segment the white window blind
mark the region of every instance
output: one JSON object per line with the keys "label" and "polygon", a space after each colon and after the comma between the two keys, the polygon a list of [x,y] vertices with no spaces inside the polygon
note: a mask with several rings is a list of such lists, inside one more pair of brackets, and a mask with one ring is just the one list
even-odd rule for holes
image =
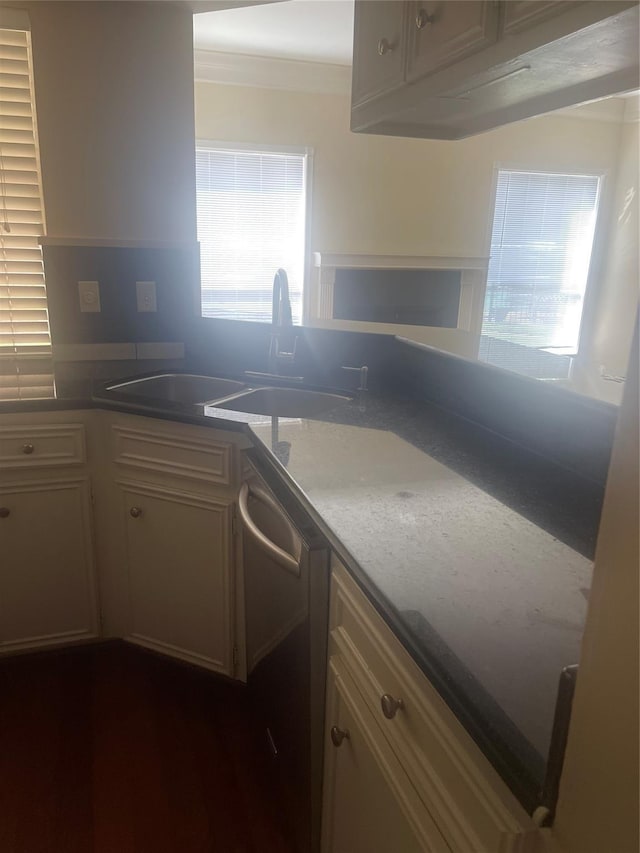
{"label": "white window blind", "polygon": [[38,239],[44,232],[44,222],[34,105],[30,34],[22,30],[0,28],[0,399],[49,396],[53,389],[53,375],[51,359],[51,346],[41,248]]}
{"label": "white window blind", "polygon": [[293,322],[301,324],[305,249],[306,155],[208,147],[198,147],[196,154],[197,217],[201,259],[201,302],[202,316],[271,322],[272,287],[274,275],[280,266],[288,273]]}
{"label": "white window blind", "polygon": [[531,347],[550,349],[558,353],[573,354],[577,349],[597,212],[600,180],[597,176],[499,170],[483,321],[483,334]]}

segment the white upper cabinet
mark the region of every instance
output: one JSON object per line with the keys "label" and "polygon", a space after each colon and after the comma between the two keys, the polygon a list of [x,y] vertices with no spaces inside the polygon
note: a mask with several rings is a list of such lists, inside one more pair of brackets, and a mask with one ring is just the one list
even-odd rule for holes
{"label": "white upper cabinet", "polygon": [[441,0],[426,2],[409,2],[408,15],[408,45],[406,77],[408,81],[417,79],[453,63],[494,43],[498,37],[498,5],[490,0],[463,0],[453,3]]}
{"label": "white upper cabinet", "polygon": [[352,92],[353,104],[360,104],[403,83],[404,69],[404,47],[403,49],[405,4],[396,0],[379,0],[379,2],[361,4],[355,19],[354,54]]}
{"label": "white upper cabinet", "polygon": [[354,58],[351,127],[356,132],[455,140],[511,122],[638,88],[638,0],[480,0],[399,0],[389,3],[372,0],[355,0]]}

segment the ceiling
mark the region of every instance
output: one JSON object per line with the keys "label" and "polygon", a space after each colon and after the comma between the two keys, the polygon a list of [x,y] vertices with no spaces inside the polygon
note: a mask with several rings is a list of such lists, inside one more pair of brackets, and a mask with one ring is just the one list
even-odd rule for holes
{"label": "ceiling", "polygon": [[194,44],[196,49],[295,60],[308,61],[347,66],[351,65],[353,38],[353,0],[284,0],[284,2],[270,2],[263,5],[245,6],[196,14],[194,18]]}

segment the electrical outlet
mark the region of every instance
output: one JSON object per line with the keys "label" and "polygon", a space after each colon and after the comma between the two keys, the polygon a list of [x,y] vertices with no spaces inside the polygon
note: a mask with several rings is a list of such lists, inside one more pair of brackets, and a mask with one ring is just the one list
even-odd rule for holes
{"label": "electrical outlet", "polygon": [[157,312],[156,295],[156,285],[155,281],[136,281],[137,312]]}
{"label": "electrical outlet", "polygon": [[80,312],[87,313],[101,312],[99,285],[98,281],[78,281],[79,299]]}

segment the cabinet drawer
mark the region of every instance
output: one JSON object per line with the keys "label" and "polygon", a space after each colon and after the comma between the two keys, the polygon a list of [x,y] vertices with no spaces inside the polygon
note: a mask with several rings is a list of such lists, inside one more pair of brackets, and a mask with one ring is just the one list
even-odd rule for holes
{"label": "cabinet drawer", "polygon": [[[351,678],[348,669],[337,656],[329,660],[325,755],[326,753],[322,845],[323,853],[386,853],[391,850],[406,853],[451,853],[449,848],[393,752]],[[342,740],[333,740],[332,730],[342,736]]]}
{"label": "cabinet drawer", "polygon": [[[344,662],[384,734],[452,850],[458,853],[493,853],[497,850],[523,853],[532,848],[536,831],[533,823],[455,717],[343,567],[334,564],[332,576],[330,652]],[[403,707],[389,720],[383,713],[381,699],[384,694],[402,701]]]}
{"label": "cabinet drawer", "polygon": [[230,485],[232,476],[232,459],[233,445],[168,432],[156,433],[115,425],[113,429],[114,461],[127,466],[224,485]]}
{"label": "cabinet drawer", "polygon": [[49,467],[84,463],[86,458],[84,426],[79,424],[39,426],[20,425],[13,427],[0,427],[0,469],[9,469]]}

